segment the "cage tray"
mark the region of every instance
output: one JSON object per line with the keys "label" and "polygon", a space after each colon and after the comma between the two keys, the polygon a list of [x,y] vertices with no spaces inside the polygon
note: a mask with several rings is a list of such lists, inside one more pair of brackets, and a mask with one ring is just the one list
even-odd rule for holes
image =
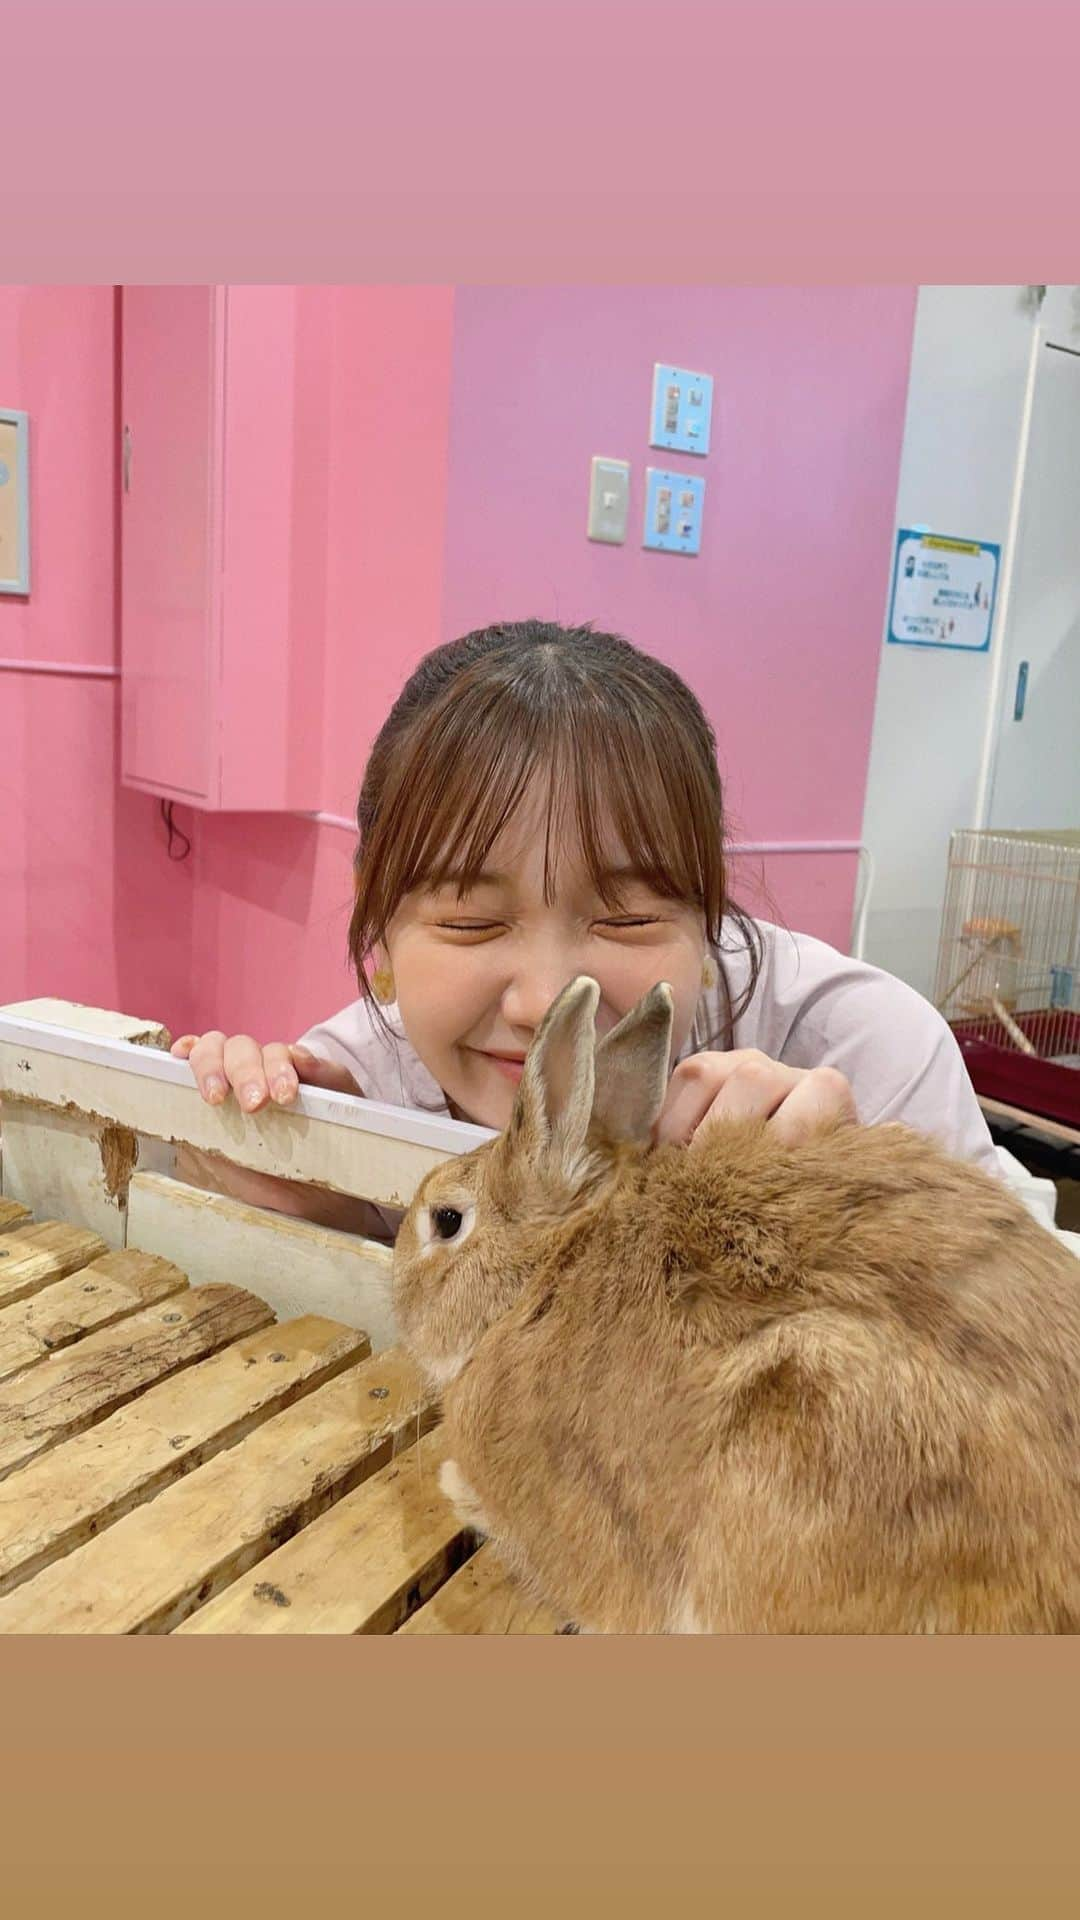
{"label": "cage tray", "polygon": [[[951,1022],[976,1093],[1068,1125],[1080,1127],[1080,1070],[1046,1058],[1029,1056],[1004,1041],[1000,1044],[986,1039],[984,1021],[974,1019]],[[1052,1029],[1055,1051],[1064,1054],[1080,1054],[1080,1013],[1063,1014],[1060,1010],[1048,1008],[1015,1016],[1019,1027],[1037,1048],[1047,1045]]]}

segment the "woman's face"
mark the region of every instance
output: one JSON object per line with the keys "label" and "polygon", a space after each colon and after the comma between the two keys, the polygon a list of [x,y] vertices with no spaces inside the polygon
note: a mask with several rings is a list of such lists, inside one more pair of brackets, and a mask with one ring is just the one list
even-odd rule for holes
{"label": "woman's face", "polygon": [[[490,852],[487,872],[462,899],[452,883],[433,892],[419,889],[404,899],[387,932],[386,953],[393,970],[398,1007],[407,1037],[458,1117],[500,1130],[508,1121],[525,1054],[544,1014],[561,989],[574,977],[586,973],[600,984],[597,1032],[608,1032],[654,983],[666,980],[674,994],[673,1059],[689,1034],[701,988],[705,940],[698,912],[659,896],[632,875],[622,880],[620,909],[609,908],[597,894],[583,864],[566,856],[557,863],[552,904],[543,900],[545,794],[528,798]],[[612,868],[624,864],[614,850]]]}

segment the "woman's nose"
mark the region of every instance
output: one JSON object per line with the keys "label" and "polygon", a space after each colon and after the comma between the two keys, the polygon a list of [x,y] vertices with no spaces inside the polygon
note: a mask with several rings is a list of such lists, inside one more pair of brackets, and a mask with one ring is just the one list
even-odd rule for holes
{"label": "woman's nose", "polygon": [[501,1005],[502,1015],[507,1024],[519,1031],[533,1033],[560,992],[581,970],[573,954],[563,949],[536,958],[532,963],[525,957],[504,988]]}

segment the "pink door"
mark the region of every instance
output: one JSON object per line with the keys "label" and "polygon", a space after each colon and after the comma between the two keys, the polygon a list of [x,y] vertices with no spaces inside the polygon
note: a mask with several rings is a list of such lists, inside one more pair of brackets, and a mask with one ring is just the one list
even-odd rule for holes
{"label": "pink door", "polygon": [[218,287],[125,287],[122,326],[124,465],[122,484],[122,770],[124,782],[162,793],[212,801],[218,773],[214,746],[220,612],[220,541],[225,289]]}

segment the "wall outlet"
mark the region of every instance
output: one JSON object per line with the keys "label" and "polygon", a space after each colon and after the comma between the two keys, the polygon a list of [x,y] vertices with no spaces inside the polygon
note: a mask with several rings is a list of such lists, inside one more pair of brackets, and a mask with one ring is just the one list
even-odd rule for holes
{"label": "wall outlet", "polygon": [[625,543],[628,519],[630,466],[628,462],[595,456],[592,461],[587,534],[590,539],[611,544]]}
{"label": "wall outlet", "polygon": [[705,486],[704,478],[649,467],[646,471],[646,501],[643,546],[657,550],[693,555],[700,553]]}
{"label": "wall outlet", "polygon": [[713,393],[713,376],[658,363],[654,369],[650,441],[651,446],[701,455],[709,452]]}

